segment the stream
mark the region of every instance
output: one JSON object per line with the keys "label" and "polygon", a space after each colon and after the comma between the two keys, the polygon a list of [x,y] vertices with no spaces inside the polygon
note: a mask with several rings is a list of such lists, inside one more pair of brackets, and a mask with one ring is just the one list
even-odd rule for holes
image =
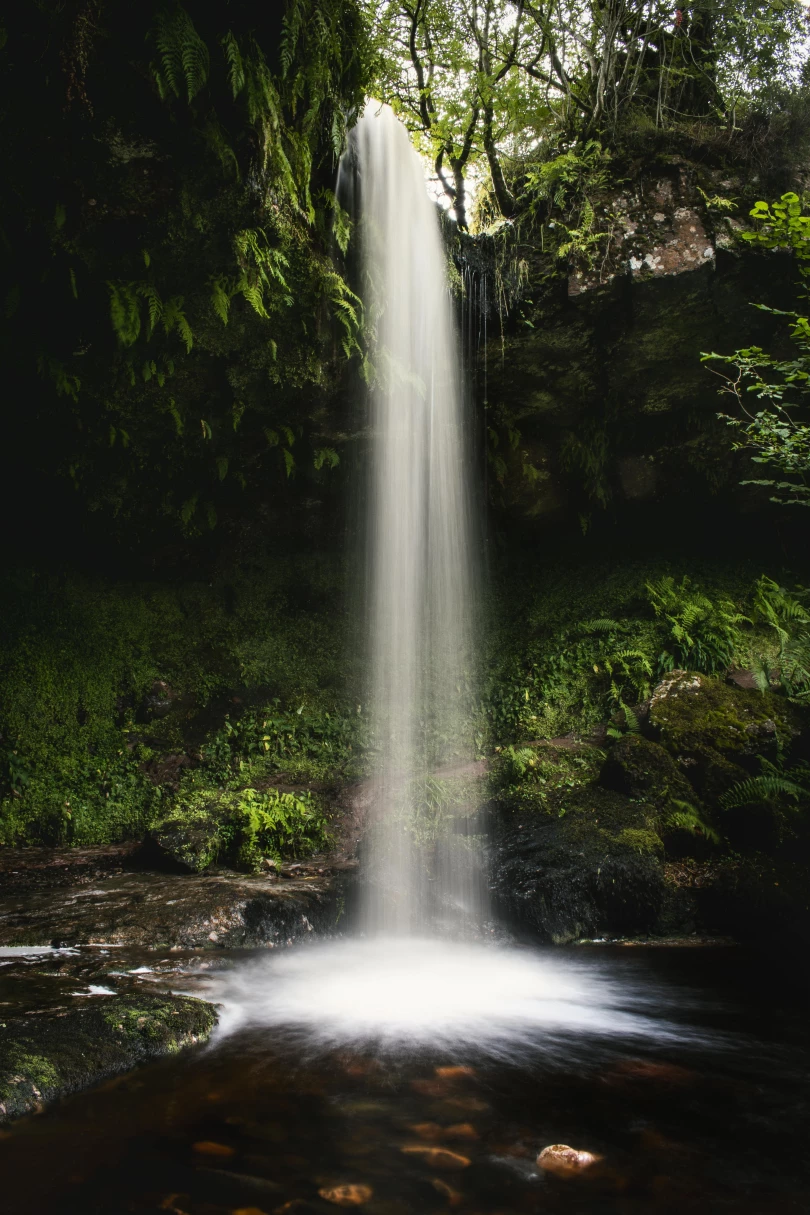
{"label": "stream", "polygon": [[[516,1215],[520,1212],[730,1212],[757,1215],[806,1211],[810,1205],[810,1169],[803,1126],[808,1105],[807,997],[742,948],[596,946],[547,950],[409,942],[403,944],[355,941],[300,946],[280,954],[188,952],[164,958],[116,950],[114,965],[164,987],[215,999],[221,1006],[220,1026],[208,1047],[163,1060],[57,1103],[4,1131],[0,1143],[4,1209],[18,1213],[245,1215],[327,1212],[354,1206],[371,1215],[456,1211],[461,1215]],[[543,1148],[557,1143],[588,1154],[583,1167],[540,1168],[535,1161]]]}

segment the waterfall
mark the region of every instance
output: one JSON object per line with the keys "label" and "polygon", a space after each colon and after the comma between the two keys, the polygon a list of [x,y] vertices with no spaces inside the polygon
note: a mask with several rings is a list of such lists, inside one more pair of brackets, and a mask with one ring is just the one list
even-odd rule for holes
{"label": "waterfall", "polygon": [[466,428],[462,402],[460,364],[437,207],[428,196],[423,166],[404,129],[389,107],[371,102],[355,128],[342,170],[343,184],[351,177],[351,202],[359,235],[362,288],[374,375],[368,394],[370,447],[366,489],[367,538],[365,555],[370,706],[376,748],[372,824],[368,836],[365,930],[405,934],[481,917],[481,885],[463,814],[448,814],[441,766],[471,757],[462,737],[472,669],[475,587]]}

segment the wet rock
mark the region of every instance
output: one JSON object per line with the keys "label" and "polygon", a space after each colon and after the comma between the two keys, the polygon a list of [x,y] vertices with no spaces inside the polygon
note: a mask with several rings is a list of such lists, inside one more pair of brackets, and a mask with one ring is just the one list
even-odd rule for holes
{"label": "wet rock", "polygon": [[149,832],[147,845],[154,857],[191,873],[201,873],[217,860],[221,845],[220,830],[222,826],[219,803],[213,799],[210,803],[197,809],[194,816],[170,817]]}
{"label": "wet rock", "polygon": [[151,686],[150,690],[144,698],[139,711],[139,717],[143,720],[153,720],[167,716],[175,707],[180,698],[178,694],[170,684],[163,680],[155,680]]}
{"label": "wet rock", "polygon": [[0,889],[4,895],[44,888],[52,888],[83,884],[89,885],[115,874],[120,874],[139,865],[140,842],[131,843],[69,848],[29,847],[0,849]]}
{"label": "wet rock", "polygon": [[656,811],[612,790],[592,785],[568,793],[551,809],[539,810],[529,792],[507,797],[494,808],[490,857],[490,884],[498,910],[514,929],[557,944],[585,937],[632,934],[651,930],[657,922],[665,891],[661,860],[663,847],[656,828]]}
{"label": "wet rock", "polygon": [[537,1167],[543,1171],[559,1178],[567,1179],[583,1173],[600,1161],[601,1157],[587,1151],[578,1150],[563,1144],[556,1144],[545,1147],[537,1157]]}
{"label": "wet rock", "polygon": [[100,881],[89,889],[83,886],[0,898],[0,944],[48,945],[101,944],[204,948],[225,947],[283,946],[313,933],[334,932],[343,896],[342,875],[285,879],[220,872],[203,876],[150,873],[131,873]]}
{"label": "wet rock", "polygon": [[471,1162],[469,1158],[446,1148],[426,1146],[421,1144],[407,1145],[400,1149],[403,1154],[415,1157],[430,1167],[446,1170],[461,1170],[468,1167]]}
{"label": "wet rock", "polygon": [[235,1149],[229,1145],[219,1143],[212,1141],[198,1141],[193,1144],[193,1150],[197,1153],[206,1156],[224,1158],[235,1155]]}
{"label": "wet rock", "polygon": [[34,1018],[22,1014],[6,1015],[0,1038],[0,1124],[41,1107],[43,1103],[85,1087],[105,1077],[128,1069],[150,1058],[171,1053],[207,1039],[217,1020],[216,1008],[203,1001],[183,996],[115,995],[72,1008],[50,1008]]}
{"label": "wet rock", "polygon": [[691,800],[694,794],[688,780],[671,755],[661,746],[637,734],[627,734],[615,743],[610,752],[600,775],[600,783],[631,798],[641,799],[660,810],[664,809],[673,799]]}
{"label": "wet rock", "polygon": [[371,1200],[373,1193],[371,1186],[360,1184],[345,1184],[333,1187],[324,1187],[319,1190],[319,1195],[326,1201],[342,1207],[352,1207],[361,1205]]}
{"label": "wet rock", "polygon": [[803,714],[782,696],[735,686],[702,674],[674,670],[667,675],[654,690],[651,700],[649,723],[659,742],[685,769],[692,785],[707,777],[716,754],[725,762],[758,772],[757,756],[775,758],[779,750],[786,750],[806,733],[807,722]]}

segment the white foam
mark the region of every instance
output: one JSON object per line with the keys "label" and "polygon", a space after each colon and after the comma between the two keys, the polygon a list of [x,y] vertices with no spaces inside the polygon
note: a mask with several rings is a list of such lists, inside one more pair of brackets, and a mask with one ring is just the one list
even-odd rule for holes
{"label": "white foam", "polygon": [[213,977],[213,989],[206,994],[223,1005],[218,1038],[250,1026],[295,1031],[318,1050],[343,1044],[373,1043],[386,1050],[409,1049],[422,1045],[477,1051],[499,1057],[521,1055],[527,1050],[562,1050],[561,1044],[586,1036],[682,1040],[689,1032],[661,1017],[667,1005],[655,984],[645,989],[628,982],[623,970],[614,975],[598,962],[555,956],[551,952],[427,939],[375,939],[326,943],[273,954]]}

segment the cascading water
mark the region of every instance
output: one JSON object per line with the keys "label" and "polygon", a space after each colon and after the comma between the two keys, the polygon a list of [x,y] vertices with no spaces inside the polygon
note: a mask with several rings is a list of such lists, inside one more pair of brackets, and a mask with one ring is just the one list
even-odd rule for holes
{"label": "cascading water", "polygon": [[466,447],[459,368],[438,218],[425,187],[421,163],[391,109],[372,104],[356,127],[342,167],[338,195],[351,207],[360,237],[364,300],[376,371],[370,395],[370,450],[366,502],[369,521],[366,560],[372,704],[377,758],[373,784],[375,813],[365,865],[364,939],[330,942],[264,957],[214,979],[214,997],[222,1006],[220,1035],[253,1025],[291,1033],[295,1054],[375,1044],[383,1051],[413,1052],[426,1045],[467,1061],[477,1055],[503,1059],[578,1058],[584,1037],[595,1043],[685,1040],[690,1034],[656,1015],[666,1003],[656,990],[644,991],[626,974],[617,984],[608,970],[593,960],[560,958],[484,940],[452,940],[482,925],[487,910],[472,836],[463,830],[475,802],[450,816],[449,832],[424,807],[435,780],[465,767],[462,741],[472,648],[475,587],[471,514],[465,479],[471,470]]}
{"label": "cascading water", "polygon": [[437,211],[427,194],[423,165],[390,107],[370,103],[352,135],[348,169],[355,183],[354,207],[361,246],[364,301],[373,339],[374,382],[370,392],[371,451],[367,498],[368,524],[367,553],[368,624],[372,722],[379,752],[374,773],[374,819],[368,836],[365,930],[402,934],[481,919],[482,887],[462,816],[437,826],[437,771],[450,760],[462,759],[463,702],[471,671],[475,585],[470,503],[466,479],[469,469],[460,385],[459,360]]}

